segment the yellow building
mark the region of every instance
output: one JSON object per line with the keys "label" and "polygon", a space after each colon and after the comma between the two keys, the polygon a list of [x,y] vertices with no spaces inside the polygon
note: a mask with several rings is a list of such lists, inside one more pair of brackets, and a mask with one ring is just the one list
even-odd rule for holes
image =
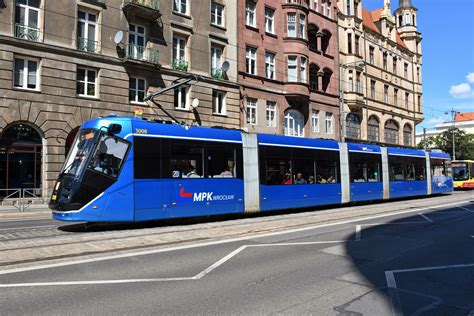
{"label": "yellow building", "polygon": [[338,26],[340,62],[341,108],[341,127],[344,139],[356,141],[360,140],[373,142],[406,146],[414,146],[414,136],[415,126],[422,121],[422,85],[421,68],[422,64],[421,35],[417,30],[417,10],[413,5],[411,0],[400,0],[398,8],[392,13],[389,0],[385,0],[382,8],[371,12],[362,7],[362,0],[338,0]]}

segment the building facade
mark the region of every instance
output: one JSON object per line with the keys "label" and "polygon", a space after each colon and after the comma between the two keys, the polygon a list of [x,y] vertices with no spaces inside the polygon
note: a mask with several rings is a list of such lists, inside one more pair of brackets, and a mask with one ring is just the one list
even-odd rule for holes
{"label": "building facade", "polygon": [[338,121],[339,75],[338,69],[337,20],[336,3],[328,0],[268,0],[264,1],[238,0],[238,33],[239,49],[238,78],[241,89],[242,126],[250,132],[258,132],[315,138],[328,138],[337,139],[339,135]]}
{"label": "building facade", "polygon": [[474,112],[463,112],[461,113],[456,113],[455,118],[454,116],[454,121],[438,124],[432,128],[424,130],[423,132],[416,133],[416,143],[417,145],[423,140],[429,137],[433,137],[437,136],[450,129],[454,127],[459,129],[463,131],[469,135],[474,135]]}
{"label": "building facade", "polygon": [[422,64],[421,35],[417,30],[417,10],[410,0],[400,0],[398,8],[392,13],[389,0],[384,0],[384,8],[370,12],[363,7],[361,0],[338,0],[339,41],[341,70],[341,94],[343,102],[341,121],[346,139],[356,141],[365,141],[402,146],[414,146],[414,136],[415,126],[422,121],[422,85],[421,68]]}
{"label": "building facade", "polygon": [[[200,76],[198,81],[155,98],[160,105],[171,112],[179,121],[206,126],[216,125],[240,128],[240,100],[237,79],[237,30],[235,26],[237,3],[231,0],[179,0],[169,1],[147,0],[56,0],[2,0],[0,4],[0,141],[0,196],[7,196],[15,189],[34,188],[34,194],[47,198],[78,128],[86,120],[113,113],[117,115],[132,115],[143,112],[144,117],[170,120],[159,109],[144,102],[144,96],[192,74]],[[190,106],[193,99],[199,99],[198,107]]]}

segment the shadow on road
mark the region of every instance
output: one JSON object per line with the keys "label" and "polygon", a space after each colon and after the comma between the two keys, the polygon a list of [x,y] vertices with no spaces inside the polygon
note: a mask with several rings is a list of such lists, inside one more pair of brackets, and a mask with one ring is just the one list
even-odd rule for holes
{"label": "shadow on road", "polygon": [[405,315],[467,315],[474,310],[474,243],[474,202],[467,206],[471,211],[459,208],[453,208],[411,216],[384,223],[374,221],[360,222],[360,232],[352,234],[344,246],[345,253],[352,261],[358,272],[356,282],[364,283],[378,290],[391,306],[394,312]]}

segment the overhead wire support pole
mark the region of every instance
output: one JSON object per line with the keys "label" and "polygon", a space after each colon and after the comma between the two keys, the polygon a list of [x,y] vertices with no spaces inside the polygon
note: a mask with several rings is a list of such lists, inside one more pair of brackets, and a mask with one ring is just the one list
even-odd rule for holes
{"label": "overhead wire support pole", "polygon": [[[456,114],[461,113],[456,111],[455,112],[454,107],[453,107],[451,111],[450,110],[452,117],[452,147],[453,145],[452,154],[452,160],[456,160],[456,156],[455,141],[455,120]],[[450,112],[445,112],[445,114],[448,114]]]}

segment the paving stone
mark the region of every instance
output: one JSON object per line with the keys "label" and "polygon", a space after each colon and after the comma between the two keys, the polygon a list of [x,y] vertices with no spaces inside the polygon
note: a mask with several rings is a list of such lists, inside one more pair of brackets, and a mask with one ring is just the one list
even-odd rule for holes
{"label": "paving stone", "polygon": [[[121,231],[94,232],[83,234],[68,233],[52,229],[38,229],[28,232],[22,232],[20,236],[25,239],[15,240],[16,236],[12,233],[0,234],[0,265],[11,265],[26,262],[37,261],[105,252],[137,248],[152,247],[199,240],[220,239],[274,231],[351,219],[358,217],[412,209],[423,207],[433,207],[442,204],[472,200],[472,196],[468,194],[454,194],[451,195],[370,205],[346,206],[325,210],[238,219],[218,222],[202,223],[191,225],[137,229],[129,229]],[[4,235],[13,240],[6,242]],[[24,236],[32,236],[26,240]]]}

